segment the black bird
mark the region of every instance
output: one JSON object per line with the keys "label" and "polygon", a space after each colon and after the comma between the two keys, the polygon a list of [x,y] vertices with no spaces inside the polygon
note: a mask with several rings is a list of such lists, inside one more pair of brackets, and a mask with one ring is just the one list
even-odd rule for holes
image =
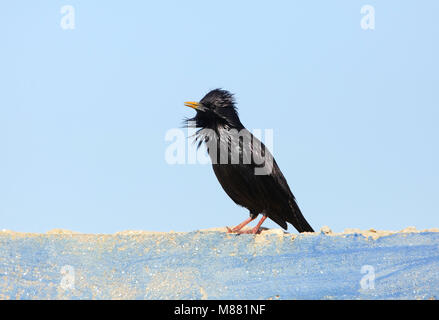
{"label": "black bird", "polygon": [[[260,227],[267,217],[272,220],[286,230],[288,221],[300,232],[314,232],[312,228],[304,218],[288,185],[283,175],[270,152],[263,143],[251,134],[242,124],[239,118],[233,95],[228,91],[220,89],[215,89],[206,94],[200,102],[185,102],[185,105],[196,110],[196,117],[186,120],[187,125],[198,128],[195,137],[199,147],[202,143],[206,144],[215,174],[223,189],[235,203],[248,209],[250,213],[250,217],[232,229],[228,228],[229,232],[246,233],[258,233]],[[254,228],[248,231],[240,230],[246,225],[255,219],[260,214],[264,215]]]}

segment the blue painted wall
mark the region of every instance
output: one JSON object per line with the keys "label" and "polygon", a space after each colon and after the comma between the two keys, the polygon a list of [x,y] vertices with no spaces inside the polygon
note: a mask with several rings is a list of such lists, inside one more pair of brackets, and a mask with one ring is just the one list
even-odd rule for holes
{"label": "blue painted wall", "polygon": [[294,236],[290,234],[270,233],[259,235],[234,235],[221,232],[155,233],[100,235],[72,234],[27,234],[0,232],[0,298],[5,299],[430,299],[439,297],[439,232],[399,233],[374,239],[355,234],[334,236],[322,233]]}

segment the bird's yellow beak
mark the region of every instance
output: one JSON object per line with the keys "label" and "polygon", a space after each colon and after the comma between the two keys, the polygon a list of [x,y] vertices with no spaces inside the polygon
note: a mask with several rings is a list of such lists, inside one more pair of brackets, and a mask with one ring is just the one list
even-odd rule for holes
{"label": "bird's yellow beak", "polygon": [[199,103],[197,102],[193,102],[189,101],[191,102],[184,102],[184,105],[188,107],[190,107],[194,109],[198,109]]}

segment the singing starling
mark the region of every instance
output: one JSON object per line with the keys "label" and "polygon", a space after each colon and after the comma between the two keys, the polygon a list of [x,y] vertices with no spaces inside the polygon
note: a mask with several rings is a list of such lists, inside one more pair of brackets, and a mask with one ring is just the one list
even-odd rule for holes
{"label": "singing starling", "polygon": [[[227,228],[229,232],[257,234],[263,222],[268,217],[287,231],[287,222],[291,223],[299,232],[313,232],[312,228],[304,218],[289,187],[287,182],[270,152],[261,141],[252,135],[242,124],[239,118],[233,95],[228,91],[220,89],[215,89],[206,94],[199,102],[185,102],[185,105],[196,110],[196,117],[186,120],[188,125],[198,128],[195,135],[195,139],[198,143],[198,147],[204,142],[211,160],[214,172],[223,189],[235,203],[248,209],[250,217],[232,229]],[[255,219],[260,214],[264,215],[255,227],[246,231],[242,231],[243,227]]]}

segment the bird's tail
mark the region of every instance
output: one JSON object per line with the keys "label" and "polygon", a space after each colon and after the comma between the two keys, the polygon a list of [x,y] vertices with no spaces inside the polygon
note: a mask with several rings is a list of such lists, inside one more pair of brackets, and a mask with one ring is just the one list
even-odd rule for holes
{"label": "bird's tail", "polygon": [[313,228],[310,225],[306,220],[303,215],[299,207],[294,199],[289,200],[289,205],[291,210],[291,214],[289,216],[288,214],[287,222],[291,223],[300,233],[305,232],[314,232]]}

